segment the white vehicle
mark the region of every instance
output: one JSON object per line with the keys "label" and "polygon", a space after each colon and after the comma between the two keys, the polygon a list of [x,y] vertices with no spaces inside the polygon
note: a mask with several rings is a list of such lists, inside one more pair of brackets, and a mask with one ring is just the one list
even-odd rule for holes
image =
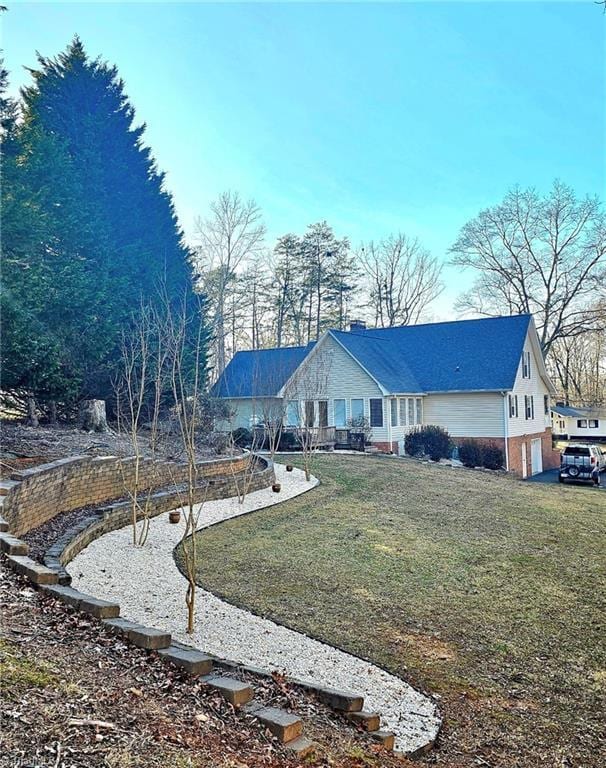
{"label": "white vehicle", "polygon": [[599,447],[595,445],[583,444],[573,444],[566,447],[561,456],[561,461],[559,475],[559,481],[563,483],[567,480],[577,481],[582,480],[591,481],[599,486],[600,475],[606,468],[605,456]]}

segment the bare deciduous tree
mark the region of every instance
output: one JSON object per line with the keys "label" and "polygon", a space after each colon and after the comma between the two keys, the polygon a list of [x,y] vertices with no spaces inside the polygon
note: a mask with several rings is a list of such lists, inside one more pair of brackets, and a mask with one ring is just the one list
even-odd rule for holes
{"label": "bare deciduous tree", "polygon": [[454,255],[453,263],[463,267],[472,267],[481,273],[474,287],[459,300],[458,309],[488,316],[502,314],[532,313],[536,321],[543,351],[546,356],[558,340],[576,337],[593,328],[599,328],[602,320],[589,309],[605,284],[606,220],[598,198],[578,199],[570,187],[556,181],[547,197],[542,197],[533,189],[523,190],[516,188],[509,192],[501,204],[485,210],[465,225],[451,250]]}
{"label": "bare deciduous tree", "polygon": [[296,436],[302,452],[305,475],[307,482],[311,479],[315,455],[320,445],[326,442],[328,437],[327,426],[320,423],[320,407],[318,401],[327,402],[327,391],[332,357],[326,349],[314,350],[310,356],[294,373],[286,383],[283,389],[283,397],[286,408],[289,401],[298,403],[298,423],[296,427]]}
{"label": "bare deciduous tree", "polygon": [[593,406],[606,404],[606,303],[602,303],[592,309],[595,314],[602,316],[604,323],[602,329],[592,331],[570,338],[562,338],[555,341],[552,347],[549,362],[554,381],[556,381],[566,404]]}
{"label": "bare deciduous tree", "polygon": [[360,249],[359,256],[370,283],[369,290],[370,305],[373,311],[375,324],[382,327],[417,323],[431,302],[438,297],[443,288],[440,278],[442,267],[416,239],[412,239],[402,233],[388,238],[376,243],[372,241]]}
{"label": "bare deciduous tree", "polygon": [[262,222],[260,209],[253,200],[243,201],[237,192],[223,192],[210,206],[210,218],[197,220],[196,225],[199,244],[194,264],[197,271],[198,280],[208,297],[214,318],[216,375],[220,374],[226,366],[226,337],[229,331],[227,314],[234,309],[230,304],[232,297],[231,290],[237,278],[237,272],[246,260],[253,259],[261,251],[266,230]]}
{"label": "bare deciduous tree", "polygon": [[[133,472],[128,482],[121,461],[120,470],[131,507],[131,518],[133,545],[142,547],[146,542],[149,530],[149,515],[152,491],[150,482],[145,490],[141,486],[141,471],[144,458],[142,453],[140,432],[143,420],[147,417],[152,437],[150,444],[152,459],[155,455],[161,391],[164,380],[166,354],[162,328],[155,311],[142,303],[132,328],[121,336],[122,371],[115,383],[116,402],[118,423],[125,426],[133,450]],[[147,410],[149,389],[154,391],[151,413]]]}
{"label": "bare deciduous tree", "polygon": [[187,466],[185,488],[181,491],[180,484],[175,484],[182,497],[181,506],[185,516],[183,535],[181,541],[186,580],[188,584],[185,599],[187,611],[187,633],[193,634],[196,602],[196,583],[198,558],[196,532],[203,503],[196,495],[198,488],[197,431],[200,414],[200,398],[205,382],[203,376],[203,361],[205,334],[202,303],[199,297],[194,308],[184,299],[176,310],[167,305],[166,322],[167,356],[171,389]]}

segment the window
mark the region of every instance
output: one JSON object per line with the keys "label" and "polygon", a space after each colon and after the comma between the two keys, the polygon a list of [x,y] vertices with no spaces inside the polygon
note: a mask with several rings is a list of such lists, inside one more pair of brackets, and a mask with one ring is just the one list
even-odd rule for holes
{"label": "window", "polygon": [[534,419],[534,395],[525,395],[525,416],[526,420],[530,420]]}
{"label": "window", "polygon": [[305,426],[310,427],[314,427],[315,417],[315,405],[313,400],[306,400],[305,403]]}
{"label": "window", "polygon": [[577,428],[587,428],[588,424],[586,419],[581,419],[577,420]]}
{"label": "window", "polygon": [[370,406],[370,427],[383,427],[383,400],[378,398],[371,398],[369,402]]}
{"label": "window", "polygon": [[599,420],[595,419],[589,419],[588,422],[588,427],[591,428],[598,428],[599,424]]}
{"label": "window", "polygon": [[414,425],[415,423],[414,404],[414,399],[410,398],[408,398],[408,424],[410,425]]}
{"label": "window", "polygon": [[299,426],[299,405],[298,401],[294,400],[290,400],[287,404],[287,426]]}
{"label": "window", "polygon": [[328,426],[328,401],[322,400],[318,402],[318,426],[323,427]]}
{"label": "window", "polygon": [[550,406],[549,399],[549,395],[544,395],[544,413],[545,415],[549,415]]}
{"label": "window", "polygon": [[364,399],[351,399],[351,419],[356,420],[360,419],[364,417]]}
{"label": "window", "polygon": [[334,399],[334,425],[337,427],[342,427],[346,426],[346,403],[345,399]]}
{"label": "window", "polygon": [[509,395],[509,412],[510,418],[517,418],[519,414],[518,407],[518,395]]}
{"label": "window", "polygon": [[530,351],[523,350],[523,364],[522,377],[529,379],[531,378],[530,365]]}
{"label": "window", "polygon": [[423,418],[423,404],[421,398],[416,398],[416,424],[422,424]]}
{"label": "window", "polygon": [[399,398],[399,420],[400,426],[406,426],[407,422],[406,415],[407,417],[406,404],[406,398]]}
{"label": "window", "polygon": [[390,409],[391,427],[398,427],[398,402],[395,398],[390,400]]}

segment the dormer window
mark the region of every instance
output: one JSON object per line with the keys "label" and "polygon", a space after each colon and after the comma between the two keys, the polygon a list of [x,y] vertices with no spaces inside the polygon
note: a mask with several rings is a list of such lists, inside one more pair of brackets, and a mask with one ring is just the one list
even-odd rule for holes
{"label": "dormer window", "polygon": [[527,379],[531,379],[530,356],[530,351],[523,350],[522,371],[522,377]]}

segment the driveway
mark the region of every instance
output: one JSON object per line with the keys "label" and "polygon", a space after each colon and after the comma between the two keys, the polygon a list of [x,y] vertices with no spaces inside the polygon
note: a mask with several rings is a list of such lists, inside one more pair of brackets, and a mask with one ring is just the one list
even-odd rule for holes
{"label": "driveway", "polygon": [[[558,479],[559,469],[551,469],[526,478],[526,482],[549,484],[554,483],[558,483]],[[586,481],[576,482],[567,481],[566,485],[574,485],[578,487],[594,488],[595,486]],[[600,476],[600,483],[599,490],[606,491],[606,474],[602,473]]]}

